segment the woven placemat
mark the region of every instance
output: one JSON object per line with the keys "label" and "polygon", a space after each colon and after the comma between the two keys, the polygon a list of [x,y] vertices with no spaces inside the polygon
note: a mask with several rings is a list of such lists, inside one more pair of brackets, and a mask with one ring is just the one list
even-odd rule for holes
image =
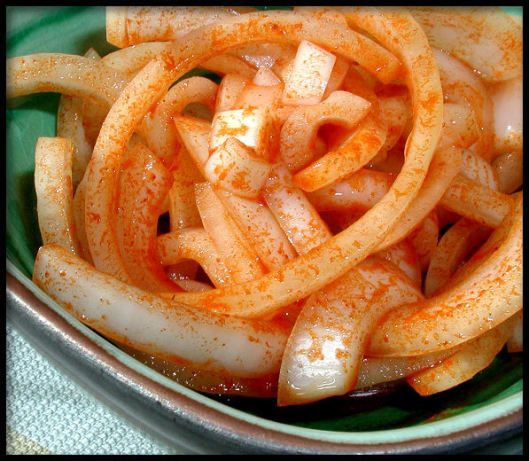
{"label": "woven placemat", "polygon": [[166,446],[123,419],[98,401],[52,365],[33,348],[11,325],[7,324],[6,329],[6,454],[76,454],[80,455],[99,454],[182,454],[173,448]]}

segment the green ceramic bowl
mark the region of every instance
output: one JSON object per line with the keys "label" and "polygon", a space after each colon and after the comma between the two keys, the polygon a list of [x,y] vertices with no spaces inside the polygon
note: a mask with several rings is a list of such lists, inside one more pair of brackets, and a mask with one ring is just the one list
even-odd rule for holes
{"label": "green ceramic bowl", "polygon": [[[192,452],[211,453],[451,453],[471,450],[496,442],[512,441],[506,450],[521,451],[522,409],[522,360],[520,356],[500,355],[489,368],[458,388],[429,398],[420,398],[405,387],[347,399],[336,399],[295,411],[278,411],[272,402],[232,398],[228,399],[203,395],[183,387],[133,359],[64,311],[31,282],[34,257],[41,243],[36,216],[36,201],[33,180],[35,144],[38,136],[55,136],[55,117],[59,97],[55,94],[40,94],[10,102],[6,110],[7,142],[6,203],[7,294],[8,316],[39,350],[107,404],[165,441]],[[7,57],[39,52],[84,53],[90,46],[103,55],[115,49],[105,41],[105,10],[99,7],[71,8],[36,7],[7,9]],[[511,14],[522,14],[516,8]]]}

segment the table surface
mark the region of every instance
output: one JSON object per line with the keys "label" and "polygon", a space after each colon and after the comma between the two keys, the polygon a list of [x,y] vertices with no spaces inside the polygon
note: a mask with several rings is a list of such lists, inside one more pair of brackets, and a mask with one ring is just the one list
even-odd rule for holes
{"label": "table surface", "polygon": [[[162,443],[118,415],[97,400],[60,371],[46,359],[42,357],[14,327],[8,323],[6,327],[6,454],[75,454],[79,455],[100,454],[142,454],[146,455],[169,454],[185,454],[178,449]],[[501,443],[475,450],[472,454],[521,454],[523,450],[522,434]]]}
{"label": "table surface", "polygon": [[7,323],[6,331],[6,454],[76,454],[80,455],[95,454],[183,454],[181,452],[160,442],[122,418],[101,403],[57,369],[46,359],[41,356],[11,324]]}

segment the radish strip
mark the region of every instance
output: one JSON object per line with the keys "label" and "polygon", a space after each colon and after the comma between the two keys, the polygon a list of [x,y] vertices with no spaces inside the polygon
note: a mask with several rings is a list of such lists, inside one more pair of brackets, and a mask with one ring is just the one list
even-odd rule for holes
{"label": "radish strip", "polygon": [[302,190],[310,192],[322,188],[355,172],[364,166],[375,156],[385,143],[387,130],[385,123],[382,119],[379,104],[375,103],[369,113],[347,140],[336,149],[326,154],[299,172],[294,177],[294,181]]}
{"label": "radish strip", "polygon": [[346,128],[352,129],[366,116],[370,109],[372,103],[351,93],[337,90],[321,103],[305,107],[301,106],[293,110],[282,127],[280,137],[280,156],[290,171],[294,172],[299,170],[312,160],[314,155],[314,147],[318,130],[323,124],[337,124]]}
{"label": "radish strip", "polygon": [[190,308],[182,305],[178,307],[157,296],[123,283],[109,275],[100,272],[65,249],[56,245],[48,245],[40,248],[36,258],[33,281],[63,307],[85,323],[110,338],[150,354],[155,354],[167,359],[236,376],[254,378],[265,376],[279,370],[281,356],[286,340],[286,332],[277,325],[263,321],[241,319]]}
{"label": "radish strip", "polygon": [[166,69],[163,60],[154,60],[145,66],[126,87],[112,107],[102,127],[88,167],[85,206],[85,226],[91,253],[95,267],[99,270],[113,275],[125,282],[129,282],[130,278],[121,259],[115,236],[115,224],[114,219],[118,184],[117,175],[128,141],[145,113],[167,88],[166,83],[160,76]]}
{"label": "radish strip", "polygon": [[[158,6],[152,7],[113,7],[107,8],[106,17],[106,25],[107,41],[112,44],[121,48],[145,42],[180,39],[192,30],[197,29],[207,24],[226,19],[231,16],[240,14],[240,8],[218,7],[162,7]],[[248,8],[243,8],[241,12],[247,12]]]}
{"label": "radish strip", "polygon": [[37,210],[39,226],[42,238],[44,244],[57,243],[75,254],[79,255],[81,251],[76,234],[72,206],[73,195],[72,178],[72,158],[74,147],[70,140],[62,138],[48,138],[40,137],[37,141],[35,152],[35,188],[37,199]]}
{"label": "radish strip", "polygon": [[252,198],[258,197],[268,177],[271,168],[270,164],[254,154],[254,151],[237,139],[229,136],[223,144],[214,150],[208,159],[204,167],[204,174],[206,178],[212,184],[243,197]]}
{"label": "radish strip", "polygon": [[202,67],[218,74],[223,75],[236,73],[246,78],[251,79],[256,75],[256,70],[244,61],[234,56],[227,54],[222,54],[224,55],[215,56],[201,63],[201,67]]}
{"label": "radish strip", "polygon": [[413,245],[417,254],[421,271],[425,272],[429,266],[432,255],[438,243],[439,233],[439,227],[437,215],[434,209],[418,226],[418,227],[411,232],[408,237],[409,242]]}
{"label": "radish strip", "polygon": [[436,366],[456,352],[458,348],[448,350],[414,357],[364,357],[359,371],[356,389],[361,389],[370,387],[382,383],[398,380],[406,377],[418,371]]}
{"label": "radish strip", "polygon": [[513,330],[515,322],[519,320],[522,315],[514,315],[493,329],[462,345],[460,350],[437,366],[417,373],[408,378],[407,382],[422,396],[434,394],[454,387],[468,380],[491,364],[493,360],[503,347]]}
{"label": "radish strip", "polygon": [[428,172],[418,195],[412,202],[400,220],[393,228],[380,245],[380,249],[385,248],[405,238],[437,205],[445,192],[450,186],[453,180],[459,172],[461,163],[461,150],[454,148],[450,148],[445,150],[436,151]]}
{"label": "radish strip", "polygon": [[485,245],[487,251],[478,251],[473,257],[475,263],[471,270],[440,294],[421,303],[400,308],[396,311],[389,313],[372,335],[369,355],[387,356],[418,355],[454,347],[473,338],[494,327],[513,315],[522,308],[522,219],[523,209],[522,196],[518,195],[514,208],[498,228],[494,231],[489,239],[495,245]]}
{"label": "radish strip", "polygon": [[[192,260],[197,262],[204,270],[214,285],[217,287],[233,283],[233,278],[230,270],[224,263],[212,240],[203,228],[194,228],[190,227],[177,232],[172,232],[159,236],[157,240],[157,246],[162,265],[171,265],[180,263],[184,260]],[[170,292],[166,294],[170,297]]]}
{"label": "radish strip", "polygon": [[479,138],[474,146],[476,153],[488,161],[493,154],[494,133],[493,132],[493,110],[492,101],[488,91],[483,82],[475,72],[460,61],[452,56],[433,47],[433,50],[439,69],[441,81],[446,102],[467,106],[471,108],[480,132]]}
{"label": "radish strip", "polygon": [[402,304],[423,299],[419,289],[413,287],[406,276],[397,269],[392,269],[390,263],[373,258],[362,262],[340,279],[313,294],[307,301],[296,321],[287,343],[282,361],[278,387],[278,406],[303,404],[334,395],[343,395],[355,388],[363,354],[367,346],[370,333],[380,317],[390,309]]}
{"label": "radish strip", "polygon": [[344,210],[353,209],[367,210],[379,202],[389,189],[394,179],[394,175],[374,170],[363,168],[355,173],[345,180],[337,182],[313,192],[307,193],[308,198],[318,211]]}
{"label": "radish strip", "polygon": [[42,92],[57,92],[73,96],[91,99],[101,103],[109,107],[116,99],[128,81],[126,76],[88,57],[55,53],[39,53],[26,56],[7,59],[7,86],[6,90],[7,98],[12,98]]}
{"label": "radish strip", "polygon": [[219,191],[219,197],[228,209],[234,219],[237,223],[242,233],[250,239],[261,262],[265,265],[268,270],[274,270],[278,269],[289,260],[293,259],[298,255],[294,249],[268,207],[258,202],[240,197],[226,191]]}
{"label": "radish strip", "polygon": [[413,281],[416,288],[421,289],[422,283],[422,276],[420,263],[418,255],[413,245],[406,239],[383,250],[373,255],[392,263],[396,266]]}
{"label": "radish strip", "polygon": [[462,176],[458,175],[453,181],[441,199],[440,204],[449,210],[487,226],[494,228],[498,227],[513,206],[513,200],[511,196],[492,190]]}
{"label": "radish strip", "polygon": [[425,285],[424,290],[425,296],[430,297],[442,288],[452,276],[460,265],[473,249],[482,244],[491,233],[490,229],[484,227],[472,221],[462,218],[455,224],[451,228],[447,230],[440,240],[432,255],[425,279]]}
{"label": "radish strip", "polygon": [[269,177],[263,194],[267,204],[292,245],[299,254],[303,254],[329,240],[332,236],[327,226],[302,191],[292,184],[292,177],[284,165],[275,165]]}
{"label": "radish strip", "polygon": [[201,219],[196,204],[194,189],[194,184],[204,180],[202,175],[189,155],[185,148],[180,148],[176,166],[172,169],[173,183],[169,192],[169,205],[170,229],[173,231],[188,227],[192,227],[201,226]]}
{"label": "radish strip", "polygon": [[484,159],[470,150],[463,150],[461,173],[463,175],[467,178],[493,190],[498,190],[498,180],[494,168]]}
{"label": "radish strip", "polygon": [[73,218],[82,257],[92,265],[93,261],[90,252],[85,226],[85,205],[86,183],[85,177],[83,177],[76,190],[74,195],[72,213],[73,211]]}
{"label": "radish strip", "polygon": [[120,172],[116,222],[116,232],[120,253],[129,275],[137,287],[152,291],[180,291],[174,283],[170,281],[163,270],[157,250],[156,242],[158,219],[162,211],[162,206],[172,184],[172,175],[154,155],[140,143],[136,143],[126,154]]}
{"label": "radish strip", "polygon": [[520,76],[522,71],[522,29],[514,19],[497,7],[467,7],[463,8],[443,7],[412,7],[410,11],[426,33],[431,45],[444,50],[464,61],[479,73],[482,79],[489,81],[504,80]]}
{"label": "radish strip", "polygon": [[227,74],[222,80],[219,86],[216,99],[215,112],[220,112],[229,110],[233,110],[241,107],[235,106],[238,100],[245,87],[250,84],[250,80],[236,73]]}
{"label": "radish strip", "polygon": [[217,89],[217,85],[210,80],[202,77],[191,77],[178,83],[170,89],[167,93],[144,118],[143,125],[140,130],[147,142],[148,147],[159,157],[165,159],[169,159],[177,154],[180,142],[173,121],[173,117],[181,115],[188,104],[195,103],[203,103],[213,111]]}
{"label": "radish strip", "polygon": [[195,193],[198,208],[205,229],[213,241],[218,252],[225,265],[229,268],[234,281],[238,283],[256,279],[264,274],[264,270],[253,248],[249,245],[211,186],[208,182],[196,184]]}

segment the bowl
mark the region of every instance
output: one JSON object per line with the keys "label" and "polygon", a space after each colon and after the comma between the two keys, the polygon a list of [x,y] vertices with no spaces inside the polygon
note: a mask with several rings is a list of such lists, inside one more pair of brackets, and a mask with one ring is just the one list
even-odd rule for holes
{"label": "bowl", "polygon": [[[511,439],[522,432],[523,398],[522,360],[520,356],[499,355],[490,367],[456,389],[421,399],[405,386],[389,386],[359,395],[355,392],[348,397],[331,399],[316,405],[284,411],[276,408],[270,401],[205,395],[182,386],[133,358],[67,313],[31,281],[34,257],[40,244],[33,181],[35,143],[38,136],[55,136],[55,117],[59,96],[55,94],[37,94],[9,103],[6,114],[7,154],[6,199],[6,289],[8,318],[41,353],[105,404],[168,444],[191,453],[288,454],[379,454],[460,453]],[[102,55],[114,50],[105,40],[105,9],[100,7],[56,7],[12,8],[7,9],[7,57],[40,52],[56,52],[82,54],[91,46]],[[520,437],[513,439],[521,451]]]}

